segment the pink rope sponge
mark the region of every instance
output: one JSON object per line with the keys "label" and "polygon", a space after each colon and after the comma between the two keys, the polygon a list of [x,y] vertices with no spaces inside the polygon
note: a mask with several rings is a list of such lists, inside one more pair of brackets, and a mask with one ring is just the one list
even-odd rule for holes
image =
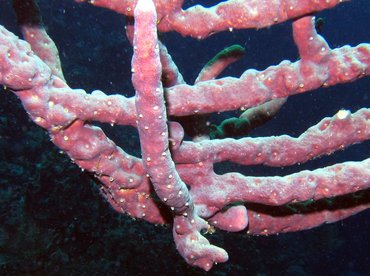
{"label": "pink rope sponge", "polygon": [[[216,228],[232,232],[247,229],[249,234],[263,235],[308,229],[325,223],[338,221],[370,207],[370,159],[354,162],[344,162],[310,171],[306,170],[284,176],[252,177],[233,172],[220,175],[214,172],[214,164],[225,161],[246,165],[262,165],[280,167],[302,163],[370,139],[370,108],[362,108],[353,113],[344,109],[312,126],[296,138],[285,135],[281,136],[235,138],[264,123],[276,114],[289,96],[339,84],[351,82],[370,74],[370,43],[331,49],[323,37],[316,32],[313,13],[339,5],[343,0],[320,1],[314,0],[239,1],[228,0],[211,7],[193,6],[184,10],[182,0],[96,0],[87,2],[93,5],[110,9],[127,17],[126,32],[133,46],[132,81],[136,95],[130,98],[120,95],[107,95],[101,91],[87,92],[70,88],[64,78],[56,46],[45,31],[37,6],[33,0],[12,0],[24,37],[24,41],[0,26],[0,83],[18,96],[31,119],[38,125],[47,130],[54,144],[66,153],[82,169],[90,172],[102,183],[101,192],[116,211],[157,224],[173,223],[173,235],[178,251],[189,264],[209,271],[215,263],[226,262],[229,256],[225,250],[209,243],[202,233],[211,232]],[[157,32],[174,31],[186,36],[202,39],[218,32],[233,29],[262,28],[292,19],[294,41],[299,51],[299,60],[292,62],[287,60],[261,71],[247,70],[238,78],[231,77],[217,78],[220,73],[243,54],[243,48],[233,46],[221,52],[204,67],[193,86],[185,83],[164,44],[159,41]],[[131,156],[113,142],[94,122],[133,126],[138,128],[142,158]],[[244,110],[240,117],[225,120],[213,133],[208,124],[209,113],[236,110]],[[295,211],[279,216],[275,211],[303,203],[309,211],[303,212]],[[315,201],[330,199],[331,209],[314,209]],[[336,203],[335,198],[347,194],[350,205],[342,206]],[[184,141],[185,133],[193,139]]]}

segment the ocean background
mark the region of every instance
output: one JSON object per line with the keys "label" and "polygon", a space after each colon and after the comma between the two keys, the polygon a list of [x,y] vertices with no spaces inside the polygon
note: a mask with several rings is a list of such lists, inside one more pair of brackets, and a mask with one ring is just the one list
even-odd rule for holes
{"label": "ocean background", "polygon": [[[370,210],[339,222],[296,233],[257,237],[247,235],[245,231],[238,233],[229,233],[219,230],[215,234],[207,236],[213,244],[223,247],[229,254],[229,262],[215,266],[207,273],[187,265],[176,250],[170,226],[156,226],[115,212],[99,193],[99,189],[89,175],[78,168],[50,142],[46,132],[31,122],[15,95],[2,89],[0,93],[0,275],[147,275],[155,273],[166,275],[339,275],[347,276],[370,275]],[[126,96],[133,96],[130,67],[132,50],[125,36],[124,17],[111,11],[86,4],[78,4],[70,0],[41,0],[40,6],[48,33],[52,37],[59,49],[65,77],[72,88],[82,88],[89,92],[99,89],[108,94],[120,93]],[[278,25],[258,30],[236,30],[219,33],[201,41],[171,33],[160,34],[160,38],[165,44],[187,82],[191,85],[206,62],[224,48],[238,43],[246,49],[245,57],[225,70],[221,76],[239,76],[246,70],[252,68],[260,70],[286,59],[294,61],[299,58],[291,33],[291,20]],[[255,137],[287,134],[295,137],[326,116],[332,116],[341,108],[348,109],[354,112],[362,107],[370,107],[370,77],[351,83],[314,91],[291,97],[274,119],[251,132],[250,136]],[[322,34],[332,48],[349,44],[370,43],[370,0],[354,0],[315,15],[324,19]],[[260,166],[243,168],[237,165],[225,163],[217,165],[217,173],[233,170],[256,176],[284,175],[304,169],[313,169],[334,164],[338,162],[361,160],[370,157],[370,140],[333,154],[301,165],[284,168],[271,168]],[[103,126],[111,138],[131,155],[140,156],[137,130],[133,128]],[[10,1],[1,0],[0,5],[0,24],[20,36]],[[239,115],[237,111],[213,115],[212,119],[216,124],[229,117]],[[185,1],[185,7],[198,3],[209,6],[215,1]]]}

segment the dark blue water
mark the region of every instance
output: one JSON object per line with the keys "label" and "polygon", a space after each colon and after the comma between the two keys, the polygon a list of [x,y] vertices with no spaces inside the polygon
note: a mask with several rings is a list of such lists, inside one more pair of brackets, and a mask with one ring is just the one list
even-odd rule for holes
{"label": "dark blue water", "polygon": [[[1,90],[0,99],[0,275],[148,275],[154,273],[165,275],[200,275],[205,273],[187,265],[176,251],[170,227],[156,226],[115,213],[101,197],[95,184],[87,174],[83,173],[52,145],[44,131],[31,123],[14,95]],[[254,237],[241,233],[227,233],[220,231],[208,238],[228,251],[230,259],[226,264],[219,264],[210,271],[211,275],[370,275],[370,219],[369,210],[343,221],[303,232],[265,237]],[[66,78],[70,86],[88,90],[100,89],[108,93],[121,93],[127,96],[133,96],[130,71],[132,51],[124,35],[124,18],[112,12],[85,4],[76,4],[72,1],[42,0],[40,6],[48,32],[58,46]],[[172,33],[160,35],[187,82],[192,83],[206,62],[225,47],[238,43],[246,49],[245,57],[228,68],[221,76],[238,76],[248,68],[262,69],[286,59],[297,60],[298,54],[291,37],[291,21],[261,30],[235,30],[214,35],[202,42]],[[353,111],[370,106],[370,78],[352,83],[319,90],[291,97],[276,117],[250,134],[254,137],[287,134],[296,136],[325,116],[333,116],[341,107]],[[363,42],[370,43],[370,6],[368,0],[356,0],[316,15],[324,19],[322,34],[331,46],[356,45]],[[370,157],[370,143],[366,142],[299,167],[312,169],[348,160],[360,160]],[[138,156],[139,146],[136,130],[120,128],[111,137],[129,152]],[[20,36],[9,1],[0,1],[0,23]],[[243,168],[232,166],[236,170],[240,170],[249,175],[282,175],[297,171],[296,167],[282,169],[261,167]],[[212,117],[216,123],[237,113],[230,112]],[[220,171],[230,169],[231,164],[221,164]],[[201,1],[204,5],[209,6],[213,1]],[[186,1],[188,7],[196,1]]]}

